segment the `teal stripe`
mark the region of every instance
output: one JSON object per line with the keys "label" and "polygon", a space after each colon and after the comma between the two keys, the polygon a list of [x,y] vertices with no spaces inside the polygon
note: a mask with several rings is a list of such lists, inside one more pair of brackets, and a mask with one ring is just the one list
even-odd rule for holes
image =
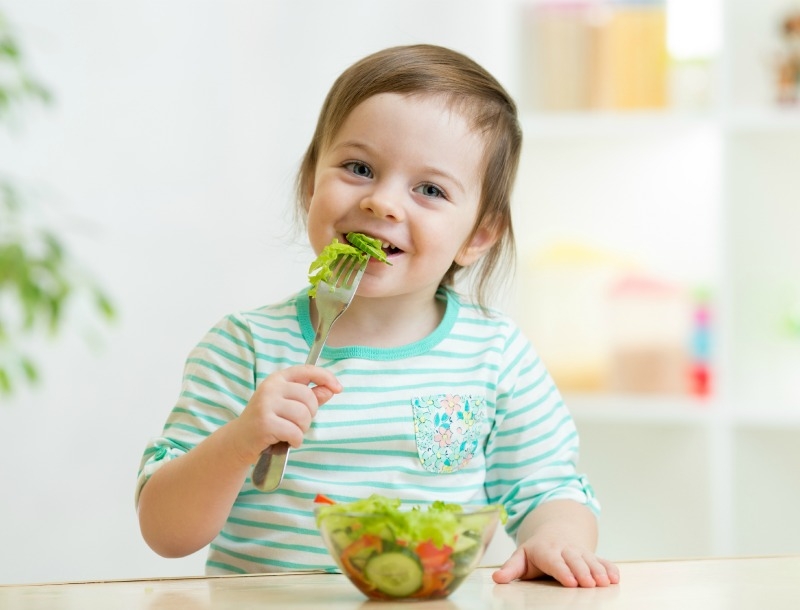
{"label": "teal stripe", "polygon": [[[366,455],[370,456],[378,454],[385,456],[402,457],[410,457],[417,458],[418,452],[410,452],[385,450],[377,451],[373,449],[352,449],[351,447],[339,445],[329,447],[321,446],[317,446],[313,448],[312,452],[328,452],[340,454],[362,455]],[[292,450],[292,455],[297,457],[305,451],[301,448]],[[310,443],[304,441],[304,446]]]}
{"label": "teal stripe", "polygon": [[[516,353],[514,358],[498,376],[498,383],[501,384],[511,372],[515,370],[521,360],[527,355],[528,351],[527,349],[523,349]],[[508,354],[508,346],[506,352]],[[521,373],[517,372],[518,376]]]}
{"label": "teal stripe", "polygon": [[527,440],[523,443],[516,445],[502,446],[496,447],[493,451],[493,455],[503,452],[510,452],[522,450],[545,441],[557,435],[562,430],[563,426],[569,424],[571,418],[567,415],[560,420],[555,426],[554,428],[547,432],[538,436]]}
{"label": "teal stripe", "polygon": [[306,535],[318,535],[318,531],[314,529],[301,528],[257,521],[255,521],[229,516],[227,522],[259,529],[271,530],[296,533]]}
{"label": "teal stripe", "polygon": [[[275,357],[268,355],[259,353],[256,357],[257,361],[269,362],[270,364],[283,366],[284,367],[293,366],[299,364],[305,360],[305,356],[299,357]],[[256,379],[261,379],[266,377],[272,373],[259,371],[256,374]],[[304,352],[296,352],[300,354]]]}
{"label": "teal stripe", "polygon": [[208,567],[212,567],[232,573],[237,574],[247,574],[247,571],[241,568],[233,566],[229,564],[225,564],[217,561],[207,560],[206,565]]}
{"label": "teal stripe", "polygon": [[318,570],[329,569],[330,565],[320,565],[316,566],[307,564],[290,562],[254,556],[224,548],[213,543],[209,546],[216,551],[235,558],[263,565],[271,565],[293,570]]}
{"label": "teal stripe", "polygon": [[235,394],[226,388],[210,382],[194,375],[187,375],[186,378],[208,388],[223,394],[231,398],[243,406],[247,405],[248,399]]}
{"label": "teal stripe", "polygon": [[287,314],[276,314],[270,313],[266,311],[255,311],[251,312],[248,312],[247,316],[250,318],[264,318],[273,321],[287,321],[285,320],[297,321],[298,317],[296,312],[292,312]]}
{"label": "teal stripe", "polygon": [[[478,371],[497,371],[499,368],[496,364],[483,362],[479,362],[471,366],[462,368],[455,369],[451,367],[445,368],[411,368],[403,367],[390,371],[394,375],[434,375],[443,374],[448,376],[448,378],[457,376],[463,374],[469,374]],[[373,370],[367,369],[346,368],[337,374],[343,378],[349,376],[372,376],[376,374]],[[386,372],[381,372],[379,375],[384,376]]]}
{"label": "teal stripe", "polygon": [[[277,347],[286,348],[292,352],[299,353],[308,352],[308,346],[304,344],[300,345],[280,340],[270,340],[259,338],[258,342],[268,347]],[[263,355],[262,354],[259,350],[259,355]]]}
{"label": "teal stripe", "polygon": [[[325,472],[333,471],[338,472],[367,473],[396,472],[415,477],[428,477],[433,473],[423,470],[408,468],[402,468],[395,464],[387,466],[346,466],[338,464],[321,464],[310,462],[306,462],[299,460],[291,460],[292,467],[301,468],[312,471]],[[472,474],[483,471],[483,467],[465,467],[458,470],[459,474]],[[383,451],[375,451],[373,455],[384,455]]]}
{"label": "teal stripe", "polygon": [[[504,329],[508,329],[508,323],[498,319],[498,315],[503,315],[496,311],[494,311],[494,317],[490,319],[482,316],[477,318],[468,318],[464,317],[459,319],[459,324],[463,324],[476,326],[489,327],[494,328],[499,327]],[[472,309],[465,305],[463,306],[467,309]]]}
{"label": "teal stripe", "polygon": [[487,354],[503,354],[502,348],[492,345],[475,352],[457,352],[446,350],[431,350],[425,355],[438,358],[463,359],[472,359],[484,357],[487,357]]}
{"label": "teal stripe", "polygon": [[[544,482],[556,482],[567,483],[575,481],[580,481],[580,478],[575,476],[564,476],[560,477],[538,477],[531,481],[525,479],[521,480],[517,478],[511,479],[499,479],[485,482],[485,487],[507,486],[511,487],[523,484],[527,486],[534,486]],[[572,466],[572,463],[566,462],[560,462],[564,465]]]}
{"label": "teal stripe", "polygon": [[[482,389],[493,393],[496,388],[496,384],[483,380],[478,379],[468,381],[462,380],[453,380],[452,383],[458,383],[459,387],[463,388],[462,393],[469,393],[465,390],[474,388],[475,391]],[[398,388],[389,388],[373,386],[347,386],[345,391],[362,393],[366,392],[375,393],[396,393]],[[409,384],[404,387],[408,390],[416,390],[434,388],[442,388],[442,380],[434,380],[434,381],[416,384]],[[388,374],[385,372],[374,374],[379,378]],[[470,383],[469,381],[474,381],[474,383]]]}
{"label": "teal stripe", "polygon": [[482,344],[486,342],[498,340],[503,338],[503,333],[496,333],[489,335],[467,335],[452,333],[448,336],[448,340],[467,343],[477,343]]}
{"label": "teal stripe", "polygon": [[[378,442],[392,442],[414,440],[414,435],[390,435],[386,436],[377,436],[347,439],[349,443],[358,444],[362,444]],[[331,441],[307,439],[303,441],[303,445],[326,445],[331,443]],[[302,447],[293,451],[299,452],[302,451]]]}
{"label": "teal stripe", "polygon": [[[547,459],[550,457],[559,453],[572,442],[576,440],[578,431],[574,431],[569,435],[557,446],[551,450],[535,456],[527,460],[512,463],[492,462],[493,468],[504,469],[515,469],[535,464]],[[498,450],[494,449],[491,454],[487,454],[487,461]]]}
{"label": "teal stripe", "polygon": [[[280,487],[269,495],[274,496],[284,496],[294,498],[298,498],[304,500],[307,504],[311,504],[316,496],[316,493],[292,491],[287,490],[283,487]],[[241,498],[248,496],[256,496],[262,499],[265,493],[255,489],[251,489],[249,490],[240,492],[238,497]],[[248,478],[246,483],[251,484],[252,482],[250,478]]]}
{"label": "teal stripe", "polygon": [[250,333],[250,329],[248,325],[243,321],[234,315],[227,315],[226,320],[244,332],[249,335]]}
{"label": "teal stripe", "polygon": [[[523,420],[522,425],[512,428],[500,430],[494,435],[498,438],[518,435],[527,433],[535,424]],[[559,402],[554,404],[549,412],[538,419],[536,423],[540,423],[552,417],[554,411],[558,410],[563,403]]]}
{"label": "teal stripe", "polygon": [[[557,392],[557,389],[555,385],[551,385],[543,396],[531,403],[529,403],[514,411],[506,413],[506,421],[525,415],[529,411],[537,408],[551,400],[553,394]],[[563,406],[563,400],[559,400],[554,404],[554,409]],[[541,419],[536,422],[539,423]],[[530,423],[527,425],[534,425]]]}
{"label": "teal stripe", "polygon": [[[353,487],[390,490],[397,494],[397,485],[391,482],[371,481],[345,481],[331,480],[331,478],[319,479],[297,475],[296,473],[291,473],[287,472],[283,478],[308,482],[317,485],[324,483],[330,485],[340,485],[346,487]],[[442,484],[441,486],[445,492],[462,492],[473,491],[482,489],[482,483],[460,486],[446,485]],[[420,490],[430,493],[430,483],[427,485],[422,485],[404,484],[404,490]],[[438,477],[447,476],[434,473],[427,473],[428,477]]]}
{"label": "teal stripe", "polygon": [[245,360],[214,344],[206,342],[200,342],[199,346],[218,354],[227,360],[245,368],[251,368],[252,365],[250,361]]}
{"label": "teal stripe", "polygon": [[[539,377],[533,380],[527,385],[520,388],[514,390],[513,395],[514,398],[525,395],[527,393],[532,391],[536,388],[543,383],[550,381],[547,371],[543,371]],[[551,381],[550,386],[555,386]]]}
{"label": "teal stripe", "polygon": [[329,429],[341,427],[352,427],[366,423],[376,425],[390,423],[407,423],[411,421],[411,417],[408,416],[404,417],[388,418],[382,419],[360,420],[355,420],[336,422],[320,422],[316,420],[312,422],[311,426],[318,429]]}
{"label": "teal stripe", "polygon": [[519,374],[520,377],[526,377],[534,372],[536,368],[540,367],[541,359],[537,356],[534,360],[526,365],[521,367]]}
{"label": "teal stripe", "polygon": [[213,363],[203,359],[197,358],[188,358],[186,363],[193,363],[215,372],[223,378],[227,379],[251,391],[254,391],[254,385],[252,381],[244,379]]}
{"label": "teal stripe", "polygon": [[[257,504],[246,502],[245,503],[239,499],[233,504],[235,506],[252,510],[257,510],[266,514],[280,514],[296,516],[307,519],[313,519],[314,515],[313,511],[297,509],[293,509],[272,504],[271,505]],[[309,504],[310,506],[313,500],[309,499]]]}
{"label": "teal stripe", "polygon": [[[253,325],[259,329],[273,332],[279,334],[287,335],[297,339],[302,339],[302,333],[291,328],[283,326],[273,326],[253,320]],[[260,337],[260,335],[253,333],[253,337]]]}
{"label": "teal stripe", "polygon": [[179,396],[189,398],[199,403],[207,405],[231,414],[235,416],[238,415],[229,406],[221,404],[211,400],[206,396],[187,391],[183,391]]}
{"label": "teal stripe", "polygon": [[382,410],[388,408],[393,408],[398,410],[410,408],[410,399],[404,399],[400,403],[396,400],[378,402],[373,401],[363,404],[337,402],[333,403],[328,403],[323,407],[326,411],[335,412],[351,413],[354,411],[363,411]]}
{"label": "teal stripe", "polygon": [[290,544],[259,539],[255,539],[248,537],[241,537],[232,535],[224,531],[220,531],[220,536],[235,543],[256,545],[272,549],[290,550],[323,555],[328,555],[327,549],[321,544],[318,546],[314,546],[298,544]]}
{"label": "teal stripe", "polygon": [[173,409],[173,413],[184,413],[189,415],[197,419],[211,423],[220,426],[225,425],[229,421],[214,417],[209,415],[189,409],[181,407],[176,407]]}
{"label": "teal stripe", "polygon": [[[243,348],[252,353],[256,353],[255,352],[253,345],[237,337],[222,329],[216,328],[212,328],[210,332],[218,335],[224,338],[230,342]],[[249,336],[249,329],[245,328],[248,333]],[[237,324],[237,326],[242,327],[241,324]]]}
{"label": "teal stripe", "polygon": [[190,432],[196,434],[205,438],[206,437],[210,436],[211,432],[203,429],[192,426],[186,424],[174,422],[167,422],[164,427],[164,431],[175,429],[178,429]]}

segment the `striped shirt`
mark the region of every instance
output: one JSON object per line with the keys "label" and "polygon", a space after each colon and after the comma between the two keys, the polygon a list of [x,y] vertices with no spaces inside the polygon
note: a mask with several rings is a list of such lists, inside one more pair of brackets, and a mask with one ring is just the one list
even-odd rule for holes
{"label": "striped shirt", "polygon": [[[508,512],[507,531],[513,535],[526,515],[544,500],[573,499],[598,512],[600,508],[585,477],[576,471],[579,444],[575,425],[547,370],[517,326],[499,311],[488,315],[444,288],[436,296],[446,302],[445,314],[437,329],[426,338],[405,346],[385,349],[360,346],[324,347],[319,363],[335,374],[345,388],[319,410],[300,448],[291,451],[281,487],[267,494],[256,490],[248,477],[223,528],[210,545],[206,572],[214,574],[335,568],[314,525],[313,498],[320,492],[337,501],[351,501],[376,493],[400,499],[404,505],[426,506],[437,499],[471,506],[502,503]],[[307,289],[282,302],[225,317],[209,331],[187,358],[181,392],[160,436],[151,440],[143,454],[136,494],[160,465],[186,452],[243,411],[256,386],[272,372],[304,363],[315,334],[310,320]]]}

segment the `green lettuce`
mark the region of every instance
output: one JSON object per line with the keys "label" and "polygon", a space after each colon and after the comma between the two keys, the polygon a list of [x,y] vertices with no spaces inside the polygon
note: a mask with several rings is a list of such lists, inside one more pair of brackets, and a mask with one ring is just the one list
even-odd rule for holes
{"label": "green lettuce", "polygon": [[387,258],[386,253],[383,251],[381,242],[379,239],[359,233],[349,232],[346,236],[346,240],[365,253],[382,262],[391,265]]}
{"label": "green lettuce", "polygon": [[308,271],[308,279],[311,285],[308,296],[315,297],[317,288],[320,281],[328,281],[332,274],[332,270],[338,257],[344,255],[352,255],[362,259],[370,256],[389,264],[383,251],[379,240],[359,233],[348,233],[346,238],[354,243],[340,243],[336,238],[321,251],[319,255],[311,264]]}
{"label": "green lettuce", "polygon": [[[457,517],[464,512],[460,505],[438,501],[431,504],[424,510],[419,507],[414,507],[409,510],[401,510],[399,500],[374,494],[366,498],[347,503],[339,503],[321,506],[317,510],[317,525],[327,518],[330,530],[347,529],[352,520],[352,514],[358,514],[360,526],[358,536],[373,534],[382,538],[391,538],[413,544],[429,541],[438,547],[453,546],[458,536],[464,529],[464,525]],[[506,512],[501,509],[501,521],[506,522]],[[341,526],[336,525],[336,515],[341,516]],[[497,506],[486,506],[487,511],[494,511]],[[480,509],[473,516],[480,518]],[[487,513],[486,518],[491,518]]]}
{"label": "green lettuce", "polygon": [[349,244],[340,243],[335,237],[332,242],[325,247],[311,264],[308,271],[308,278],[311,285],[308,295],[312,297],[316,296],[316,288],[320,281],[327,281],[332,274],[332,269],[336,260],[342,255],[352,255],[361,258],[368,256],[356,247]]}

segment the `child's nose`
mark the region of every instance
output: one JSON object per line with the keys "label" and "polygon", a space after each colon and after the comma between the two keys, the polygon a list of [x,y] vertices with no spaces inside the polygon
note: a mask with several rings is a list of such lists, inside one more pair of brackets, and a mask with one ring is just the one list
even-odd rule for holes
{"label": "child's nose", "polygon": [[376,188],[361,200],[361,209],[365,211],[370,212],[376,217],[401,223],[404,219],[404,212],[402,202],[403,191],[389,186],[384,186]]}

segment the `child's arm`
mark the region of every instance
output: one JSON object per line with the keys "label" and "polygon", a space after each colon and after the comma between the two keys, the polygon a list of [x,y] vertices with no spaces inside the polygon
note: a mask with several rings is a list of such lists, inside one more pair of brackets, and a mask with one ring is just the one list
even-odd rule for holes
{"label": "child's arm", "polygon": [[218,429],[187,453],[166,463],[153,474],[141,490],[138,507],[140,528],[147,545],[164,557],[180,557],[188,555],[206,546],[221,530],[251,468],[264,448],[278,441],[285,441],[294,447],[299,446],[319,407],[342,389],[334,375],[326,369],[308,365],[289,368],[272,374],[259,385],[241,415]]}
{"label": "child's arm", "polygon": [[595,516],[588,507],[572,500],[552,500],[541,504],[528,515],[520,526],[517,537],[520,543],[517,549],[493,576],[495,582],[502,584],[518,579],[532,579],[548,574],[567,587],[587,587],[604,586],[619,583],[619,569],[611,562],[596,556],[594,551],[597,543],[597,525]]}

